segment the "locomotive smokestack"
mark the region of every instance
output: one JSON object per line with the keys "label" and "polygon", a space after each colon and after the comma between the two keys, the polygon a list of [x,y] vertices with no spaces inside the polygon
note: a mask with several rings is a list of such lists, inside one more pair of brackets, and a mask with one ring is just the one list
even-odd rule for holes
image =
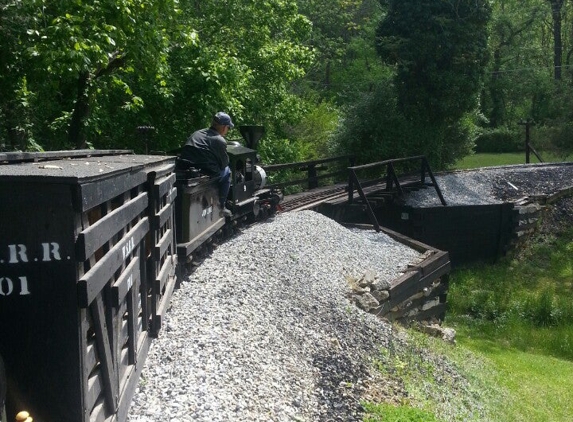
{"label": "locomotive smokestack", "polygon": [[239,130],[246,143],[246,146],[251,149],[256,150],[260,139],[264,136],[265,130],[263,126],[240,126]]}

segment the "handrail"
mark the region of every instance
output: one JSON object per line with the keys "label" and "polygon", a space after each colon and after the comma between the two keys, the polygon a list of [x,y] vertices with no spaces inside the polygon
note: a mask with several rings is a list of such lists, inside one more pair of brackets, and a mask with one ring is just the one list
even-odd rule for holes
{"label": "handrail", "polygon": [[[424,186],[433,186],[442,204],[446,207],[446,202],[425,156],[424,155],[393,159],[357,166],[349,167],[348,203],[352,204],[354,200],[354,195],[356,190],[367,211],[376,231],[381,231],[380,227],[371,205],[364,190],[365,187],[375,184],[370,181],[361,182],[358,176],[357,172],[367,169],[372,169],[380,167],[386,167],[386,176],[375,180],[378,182],[386,179],[386,184],[385,191],[389,192],[395,190],[398,196],[404,195],[403,183],[401,183],[395,168],[393,164],[402,162],[420,160],[420,180],[416,184]],[[431,183],[426,183],[426,174],[430,177]]]}
{"label": "handrail", "polygon": [[370,168],[377,167],[391,163],[395,163],[408,161],[412,161],[416,159],[426,159],[424,155],[420,155],[418,156],[406,157],[386,160],[378,162],[370,163],[362,165],[351,167],[348,169],[355,170],[361,170]]}
{"label": "handrail", "polygon": [[335,176],[345,175],[349,174],[346,167],[342,170],[332,172],[318,175],[319,170],[325,170],[328,168],[321,166],[322,164],[345,160],[349,160],[351,167],[354,163],[354,155],[344,155],[340,156],[301,162],[278,164],[264,166],[263,168],[266,173],[289,169],[294,169],[307,172],[307,177],[305,178],[267,185],[271,188],[283,188],[289,186],[301,185],[306,184],[308,189],[313,189],[318,187],[318,182],[319,180]]}
{"label": "handrail", "polygon": [[353,155],[344,155],[340,156],[301,162],[286,163],[266,165],[263,167],[265,171],[275,171],[304,166],[310,166],[332,162],[337,161],[341,161],[348,158],[351,162],[351,166],[353,165],[354,157]]}

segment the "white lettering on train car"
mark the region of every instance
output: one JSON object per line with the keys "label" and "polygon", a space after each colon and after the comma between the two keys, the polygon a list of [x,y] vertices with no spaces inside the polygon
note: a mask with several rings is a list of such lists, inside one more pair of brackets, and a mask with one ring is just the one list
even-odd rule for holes
{"label": "white lettering on train car", "polygon": [[202,210],[202,216],[203,218],[208,216],[208,215],[212,214],[213,210],[213,208],[214,207],[210,206],[209,207]]}
{"label": "white lettering on train car", "polygon": [[47,262],[52,261],[52,257],[55,260],[61,260],[61,258],[59,250],[59,244],[54,242],[49,242],[51,243],[42,243],[43,253],[43,257],[42,261]]}
{"label": "white lettering on train car", "polygon": [[26,276],[17,277],[20,284],[20,288],[19,293],[14,291],[14,284],[15,284],[13,280],[7,277],[0,277],[0,296],[8,296],[14,293],[21,295],[21,296],[26,295],[30,295],[30,292],[28,288],[28,282]]}
{"label": "white lettering on train car", "polygon": [[27,250],[25,245],[19,244],[15,244],[13,245],[8,245],[9,253],[10,254],[9,261],[10,264],[21,262],[28,262],[27,254],[26,252]]}
{"label": "white lettering on train car", "polygon": [[[29,249],[25,244],[9,244],[7,247],[8,254],[6,262],[6,256],[0,256],[0,264],[13,264],[21,268],[22,263],[38,262],[40,258],[39,254],[35,256],[29,256],[30,250],[40,251],[36,248]],[[18,276],[4,277],[0,276],[0,296],[20,295],[21,296],[31,295],[28,282],[27,276]],[[62,259],[60,252],[60,245],[55,242],[46,242],[41,244],[41,260],[42,262],[61,261]],[[71,259],[68,255],[67,259]]]}
{"label": "white lettering on train car", "polygon": [[122,246],[122,252],[124,261],[130,253],[134,250],[135,246],[134,238],[132,236],[127,242],[126,244]]}

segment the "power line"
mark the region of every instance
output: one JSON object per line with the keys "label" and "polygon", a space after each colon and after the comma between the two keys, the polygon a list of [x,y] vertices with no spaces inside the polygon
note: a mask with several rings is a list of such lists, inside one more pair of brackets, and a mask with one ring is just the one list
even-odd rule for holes
{"label": "power line", "polygon": [[[517,72],[525,71],[540,70],[546,70],[553,69],[556,67],[554,66],[547,66],[543,67],[528,67],[512,69],[507,69],[488,72],[491,74],[514,73]],[[573,67],[573,65],[562,65],[558,68],[564,69]]]}

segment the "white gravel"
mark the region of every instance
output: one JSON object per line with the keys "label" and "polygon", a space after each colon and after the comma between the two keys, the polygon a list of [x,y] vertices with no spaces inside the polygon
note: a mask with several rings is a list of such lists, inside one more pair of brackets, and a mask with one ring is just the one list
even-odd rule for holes
{"label": "white gravel", "polygon": [[175,293],[159,338],[154,341],[128,416],[130,422],[171,421],[362,421],[360,397],[370,376],[369,359],[391,340],[391,327],[379,319],[356,308],[347,299],[348,288],[344,275],[360,276],[368,269],[374,270],[381,279],[394,280],[410,262],[419,258],[420,254],[381,233],[349,230],[318,213],[303,211],[278,215],[268,222],[252,226],[216,249]]}
{"label": "white gravel", "polygon": [[[128,422],[230,421],[234,422],[279,421],[362,421],[362,410],[359,402],[372,380],[370,359],[394,341],[391,327],[379,319],[356,308],[345,298],[349,290],[344,275],[359,276],[373,269],[381,279],[392,280],[397,278],[409,263],[416,262],[420,254],[381,233],[349,230],[322,215],[309,211],[282,214],[267,222],[255,225],[217,248],[175,293],[159,338],[154,341],[128,416]],[[573,180],[573,165],[508,166],[436,175],[440,187],[449,205],[463,205],[495,203],[541,193],[550,194],[571,185]],[[406,203],[413,206],[441,206],[432,188],[408,194]]]}
{"label": "white gravel", "polygon": [[[531,195],[552,194],[559,190],[573,185],[573,163],[555,163],[553,164],[538,164],[492,167],[439,174],[435,176],[436,180],[445,200],[449,206],[462,205],[482,205],[500,203]],[[405,199],[405,205],[424,207],[442,206],[435,190],[432,186],[431,188],[408,193]]]}

